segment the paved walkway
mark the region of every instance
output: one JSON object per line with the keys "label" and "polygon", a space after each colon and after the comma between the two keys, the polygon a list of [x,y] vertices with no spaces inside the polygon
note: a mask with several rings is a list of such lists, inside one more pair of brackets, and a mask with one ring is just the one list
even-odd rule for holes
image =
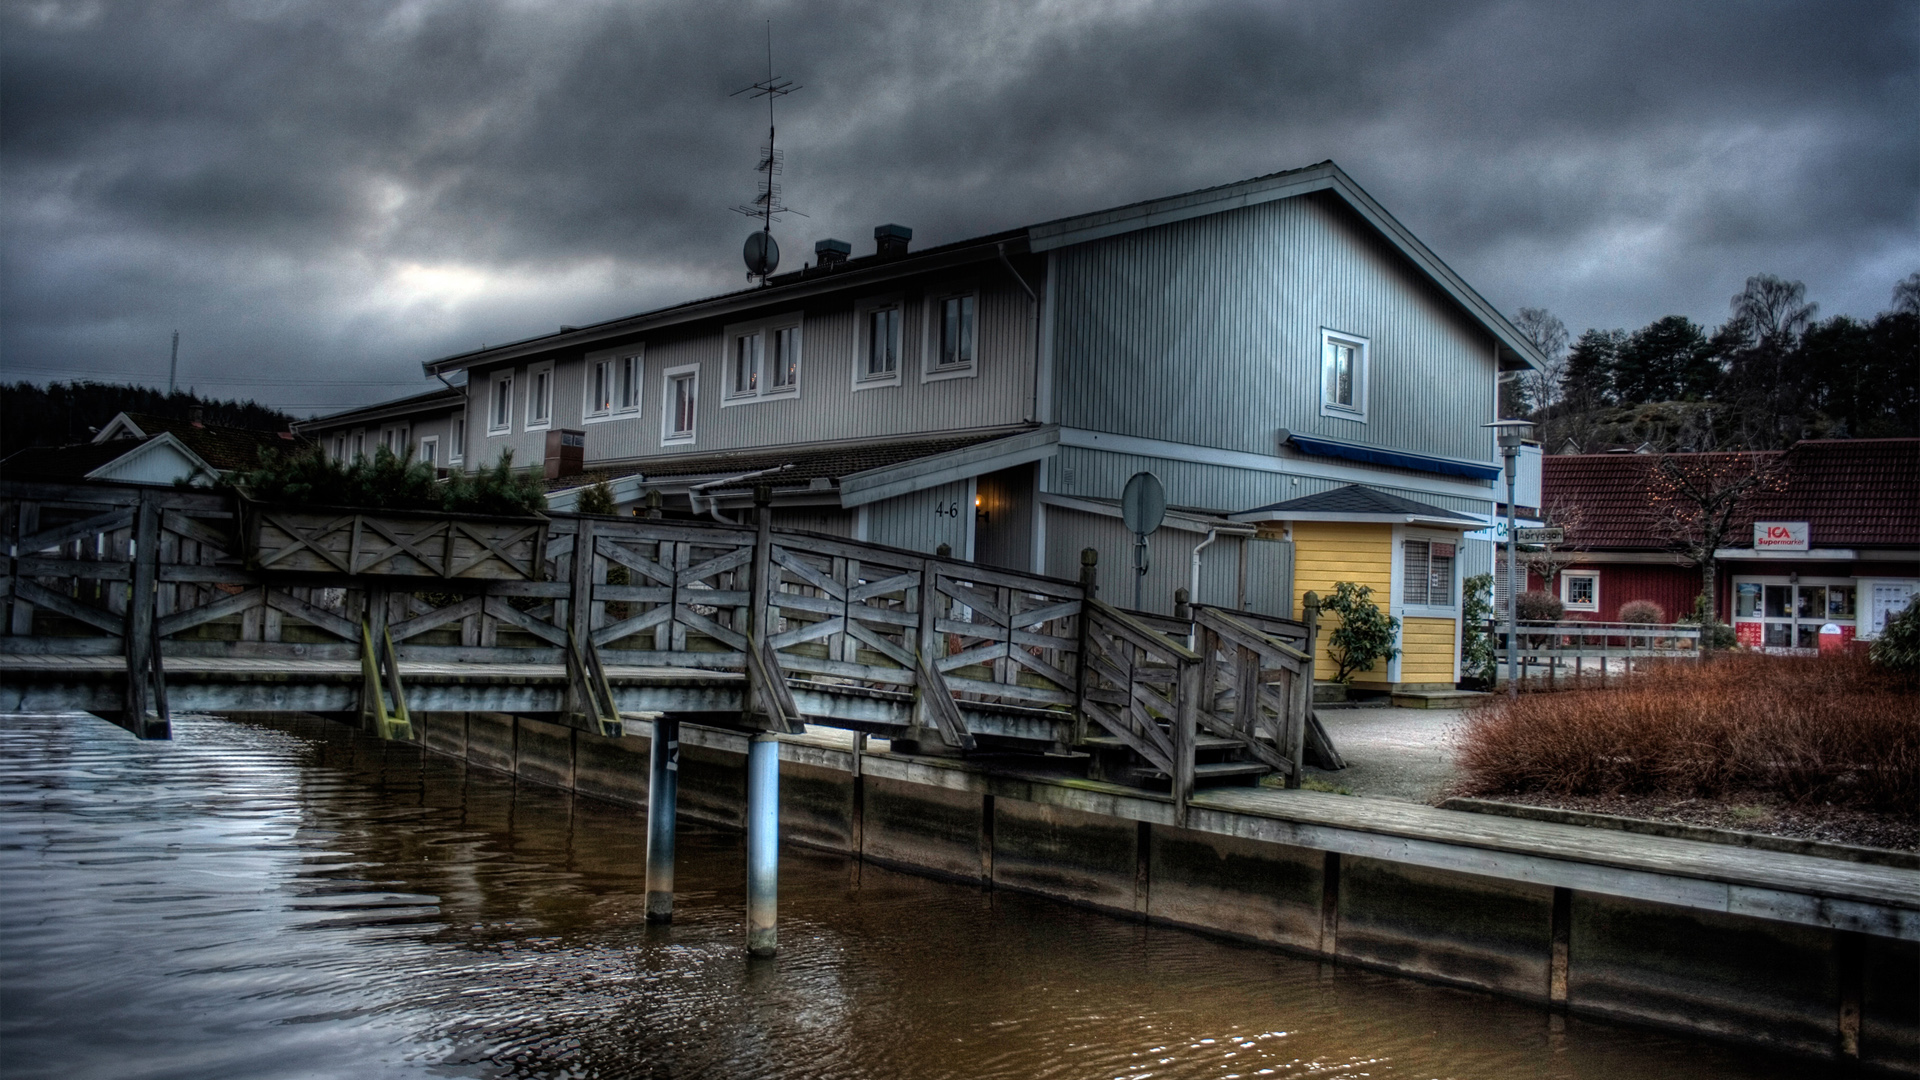
{"label": "paved walkway", "polygon": [[1465,717],[1464,711],[1382,707],[1378,708],[1320,709],[1319,716],[1349,768],[1334,773],[1308,768],[1308,775],[1351,790],[1354,794],[1428,803],[1437,801],[1454,776],[1451,735]]}

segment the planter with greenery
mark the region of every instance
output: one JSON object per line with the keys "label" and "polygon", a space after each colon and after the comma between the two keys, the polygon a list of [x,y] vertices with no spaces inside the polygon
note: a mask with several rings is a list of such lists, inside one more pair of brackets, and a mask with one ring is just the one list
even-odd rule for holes
{"label": "planter with greenery", "polygon": [[256,568],[323,573],[481,580],[536,580],[543,574],[548,521],[537,513],[544,504],[544,487],[536,476],[514,473],[509,452],[490,468],[440,481],[431,465],[407,461],[381,447],[372,458],[338,463],[315,449],[265,457],[260,468],[235,475],[229,484],[241,497],[241,533],[248,564]]}

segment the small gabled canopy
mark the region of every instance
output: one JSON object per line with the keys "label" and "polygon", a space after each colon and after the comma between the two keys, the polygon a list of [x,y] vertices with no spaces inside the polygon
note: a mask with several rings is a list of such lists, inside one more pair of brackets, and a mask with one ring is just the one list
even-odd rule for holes
{"label": "small gabled canopy", "polygon": [[1408,524],[1472,530],[1484,527],[1484,522],[1469,516],[1360,485],[1349,485],[1340,488],[1281,502],[1231,515],[1233,520],[1245,522],[1280,521],[1309,521]]}

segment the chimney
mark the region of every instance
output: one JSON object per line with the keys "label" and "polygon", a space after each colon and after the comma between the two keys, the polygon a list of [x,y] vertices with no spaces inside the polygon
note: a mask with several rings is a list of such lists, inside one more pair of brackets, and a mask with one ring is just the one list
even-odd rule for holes
{"label": "chimney", "polygon": [[195,404],[188,407],[188,419],[191,424],[198,426],[203,425],[204,408],[199,404]]}
{"label": "chimney", "polygon": [[875,228],[876,255],[884,259],[906,256],[912,236],[912,229],[896,224],[885,224]]}
{"label": "chimney", "polygon": [[546,439],[545,464],[544,474],[546,479],[551,480],[564,476],[575,476],[584,472],[584,452],[585,434],[582,430],[549,430]]}
{"label": "chimney", "polygon": [[818,265],[822,267],[836,267],[844,264],[851,252],[851,245],[845,241],[829,238],[817,242],[815,248]]}

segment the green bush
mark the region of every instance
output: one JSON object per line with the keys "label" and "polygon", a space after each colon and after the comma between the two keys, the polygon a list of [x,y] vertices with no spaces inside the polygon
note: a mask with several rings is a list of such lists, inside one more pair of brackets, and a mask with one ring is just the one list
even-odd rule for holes
{"label": "green bush", "polygon": [[1347,683],[1358,671],[1371,670],[1376,662],[1383,659],[1390,660],[1401,652],[1395,644],[1400,626],[1399,620],[1385,614],[1371,599],[1372,588],[1351,582],[1335,582],[1333,595],[1321,599],[1320,612],[1340,615],[1341,623],[1328,634],[1329,653],[1337,665],[1336,680]]}
{"label": "green bush", "polygon": [[544,486],[536,476],[517,474],[511,468],[511,451],[504,451],[495,466],[474,474],[458,474],[442,484],[432,465],[402,458],[383,446],[372,457],[343,462],[329,458],[319,447],[308,447],[286,454],[264,450],[258,468],[236,473],[224,484],[259,502],[305,506],[523,516],[539,511],[545,504]]}
{"label": "green bush", "polygon": [[583,514],[611,515],[616,513],[616,501],[605,476],[596,476],[593,483],[580,493],[576,502],[576,512]]}
{"label": "green bush", "polygon": [[1870,646],[1869,657],[1873,664],[1888,671],[1911,678],[1920,677],[1920,600],[1910,601],[1902,611],[1888,618],[1879,636]]}
{"label": "green bush", "polygon": [[1736,633],[1732,627],[1717,620],[1713,613],[1706,595],[1701,593],[1695,599],[1692,611],[1680,619],[1680,623],[1701,626],[1702,649],[1732,649],[1738,644]]}
{"label": "green bush", "polygon": [[1461,668],[1464,678],[1481,680],[1490,687],[1496,678],[1496,646],[1486,629],[1493,612],[1492,595],[1493,575],[1489,573],[1470,576],[1464,580],[1461,637]]}

